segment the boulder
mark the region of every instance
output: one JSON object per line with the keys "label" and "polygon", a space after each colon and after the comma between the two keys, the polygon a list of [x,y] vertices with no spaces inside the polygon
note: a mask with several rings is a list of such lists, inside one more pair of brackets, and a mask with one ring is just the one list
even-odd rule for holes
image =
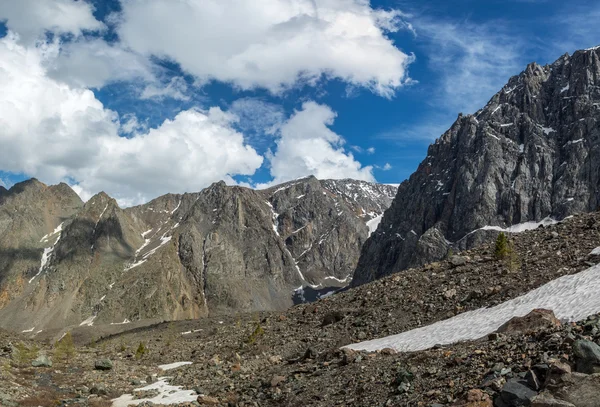
{"label": "boulder", "polygon": [[538,393],[528,387],[526,382],[520,379],[510,379],[503,387],[500,393],[500,398],[503,403],[496,403],[503,406],[517,407],[522,406],[529,406],[532,400]]}
{"label": "boulder", "polygon": [[481,390],[477,389],[470,389],[460,400],[451,405],[454,407],[493,407],[493,403],[489,395]]}
{"label": "boulder", "polygon": [[573,373],[568,375],[564,375],[562,379],[561,384],[557,389],[553,391],[553,396],[561,400],[571,403],[577,407],[596,407],[600,406],[600,374],[587,375],[580,373]]}
{"label": "boulder", "polygon": [[565,401],[554,398],[551,394],[543,393],[537,396],[532,400],[531,407],[575,407],[573,404]]}
{"label": "boulder", "polygon": [[560,326],[560,322],[551,310],[539,309],[535,309],[528,314],[522,317],[514,317],[501,326],[497,331],[506,334],[524,334],[537,331],[543,329]]}
{"label": "boulder", "polygon": [[95,369],[98,370],[104,370],[102,371],[110,370],[113,368],[113,364],[111,360],[104,358],[106,359],[101,359],[96,361],[95,364]]}
{"label": "boulder", "polygon": [[32,361],[31,365],[34,367],[52,367],[52,361],[45,355],[39,355],[36,359]]}
{"label": "boulder", "polygon": [[576,371],[578,372],[590,374],[596,373],[600,373],[600,346],[593,342],[586,340],[576,340],[573,345],[573,352],[575,356],[576,364]]}

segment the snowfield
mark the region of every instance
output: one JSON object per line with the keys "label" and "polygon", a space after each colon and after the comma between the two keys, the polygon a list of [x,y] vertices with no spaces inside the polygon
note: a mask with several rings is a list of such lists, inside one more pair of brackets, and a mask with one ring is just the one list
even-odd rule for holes
{"label": "snowfield", "polygon": [[179,386],[173,386],[168,383],[169,377],[159,377],[157,382],[138,389],[133,389],[134,393],[139,392],[145,392],[151,390],[156,390],[159,394],[154,397],[150,398],[135,399],[135,396],[131,394],[125,394],[117,398],[112,400],[112,407],[126,407],[132,405],[138,405],[146,402],[164,405],[168,405],[182,403],[189,403],[197,400],[198,394],[192,390],[186,390]]}
{"label": "snowfield", "polygon": [[377,230],[379,224],[380,224],[383,217],[383,215],[379,215],[366,222],[367,227],[368,225],[369,231],[369,236]]}
{"label": "snowfield", "polygon": [[495,331],[506,322],[516,316],[524,316],[534,309],[539,308],[553,310],[557,318],[563,321],[574,321],[583,319],[590,315],[600,312],[600,263],[575,275],[564,276],[550,282],[522,296],[490,308],[484,308],[463,313],[451,318],[423,327],[402,333],[368,341],[352,344],[345,347],[356,350],[375,351],[387,348],[391,348],[401,352],[422,350],[430,348],[437,344],[445,345],[463,341],[479,339]]}

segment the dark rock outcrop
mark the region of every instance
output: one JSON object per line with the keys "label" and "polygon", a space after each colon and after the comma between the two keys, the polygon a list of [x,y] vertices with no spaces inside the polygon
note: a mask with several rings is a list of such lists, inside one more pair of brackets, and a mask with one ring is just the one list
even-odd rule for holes
{"label": "dark rock outcrop", "polygon": [[390,208],[385,213],[378,229],[365,244],[352,284],[358,285],[404,269],[444,258],[451,247],[465,249],[480,243],[496,230],[527,222],[539,222],[547,218],[559,220],[571,214],[596,210],[600,203],[600,48],[576,51],[572,56],[564,55],[551,65],[541,66],[533,62],[520,74],[511,78],[505,87],[493,97],[484,108],[472,115],[460,115],[451,128],[429,147],[427,156],[410,179],[402,183]]}

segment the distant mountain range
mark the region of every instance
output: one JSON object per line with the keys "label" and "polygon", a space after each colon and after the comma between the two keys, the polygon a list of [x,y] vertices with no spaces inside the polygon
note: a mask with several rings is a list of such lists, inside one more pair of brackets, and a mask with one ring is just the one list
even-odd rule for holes
{"label": "distant mountain range", "polygon": [[14,185],[10,190],[0,189],[0,325],[13,330],[34,332],[70,326],[100,324],[120,324],[147,318],[170,319],[196,318],[210,314],[286,308],[297,302],[329,292],[350,282],[362,245],[369,235],[368,223],[379,217],[390,204],[396,192],[397,187],[350,180],[319,180],[309,177],[262,190],[227,186],[221,181],[198,193],[164,195],[144,205],[123,209],[106,193],[99,193],[84,204],[67,184],[48,186],[34,179]]}

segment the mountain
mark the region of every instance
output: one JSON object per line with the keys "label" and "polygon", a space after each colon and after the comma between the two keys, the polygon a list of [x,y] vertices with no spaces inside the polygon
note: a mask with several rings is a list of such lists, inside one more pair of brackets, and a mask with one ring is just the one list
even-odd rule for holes
{"label": "mountain", "polygon": [[358,285],[404,269],[444,258],[451,250],[471,248],[496,230],[520,230],[555,221],[576,213],[596,210],[600,203],[600,47],[575,52],[571,57],[567,53],[550,65],[541,66],[533,62],[520,74],[511,78],[501,91],[494,95],[485,107],[472,115],[460,115],[451,127],[429,147],[427,156],[410,178],[402,183],[390,208],[385,213],[378,228],[364,245],[352,284]]}
{"label": "mountain", "polygon": [[76,193],[66,184],[61,184],[54,186],[47,186],[35,179],[30,180],[15,184],[9,191],[4,190],[0,195],[0,309],[4,307],[15,299],[30,293],[28,281],[31,277],[39,272],[41,268],[40,264],[47,261],[52,252],[51,248],[56,240],[60,235],[64,222],[70,218],[82,208],[83,203]]}
{"label": "mountain", "polygon": [[101,324],[124,324],[131,321],[154,319],[168,320],[197,318],[213,314],[286,308],[295,303],[310,300],[348,284],[358,261],[360,249],[370,233],[367,223],[379,217],[390,204],[396,192],[396,187],[351,180],[319,180],[310,176],[260,191],[216,183],[198,193],[166,194],[144,205],[123,209],[107,194],[99,193],[84,204],[67,185],[47,186],[34,179],[14,186],[0,197],[0,271],[0,326],[15,330],[51,330],[69,326]]}
{"label": "mountain", "polygon": [[[52,346],[63,332],[13,334],[0,330],[0,403],[5,407],[67,405],[124,407],[129,405],[270,406],[405,406],[490,407],[494,406],[597,407],[600,390],[600,364],[600,296],[600,212],[578,215],[550,226],[514,235],[514,262],[493,257],[494,243],[487,243],[444,260],[355,287],[310,304],[302,304],[283,311],[250,312],[139,326],[131,324],[110,333],[111,326],[76,327],[69,332],[77,348],[67,359],[68,340],[60,346]],[[168,198],[166,210],[155,202],[152,212],[173,211]],[[95,371],[95,366],[110,371]]]}

